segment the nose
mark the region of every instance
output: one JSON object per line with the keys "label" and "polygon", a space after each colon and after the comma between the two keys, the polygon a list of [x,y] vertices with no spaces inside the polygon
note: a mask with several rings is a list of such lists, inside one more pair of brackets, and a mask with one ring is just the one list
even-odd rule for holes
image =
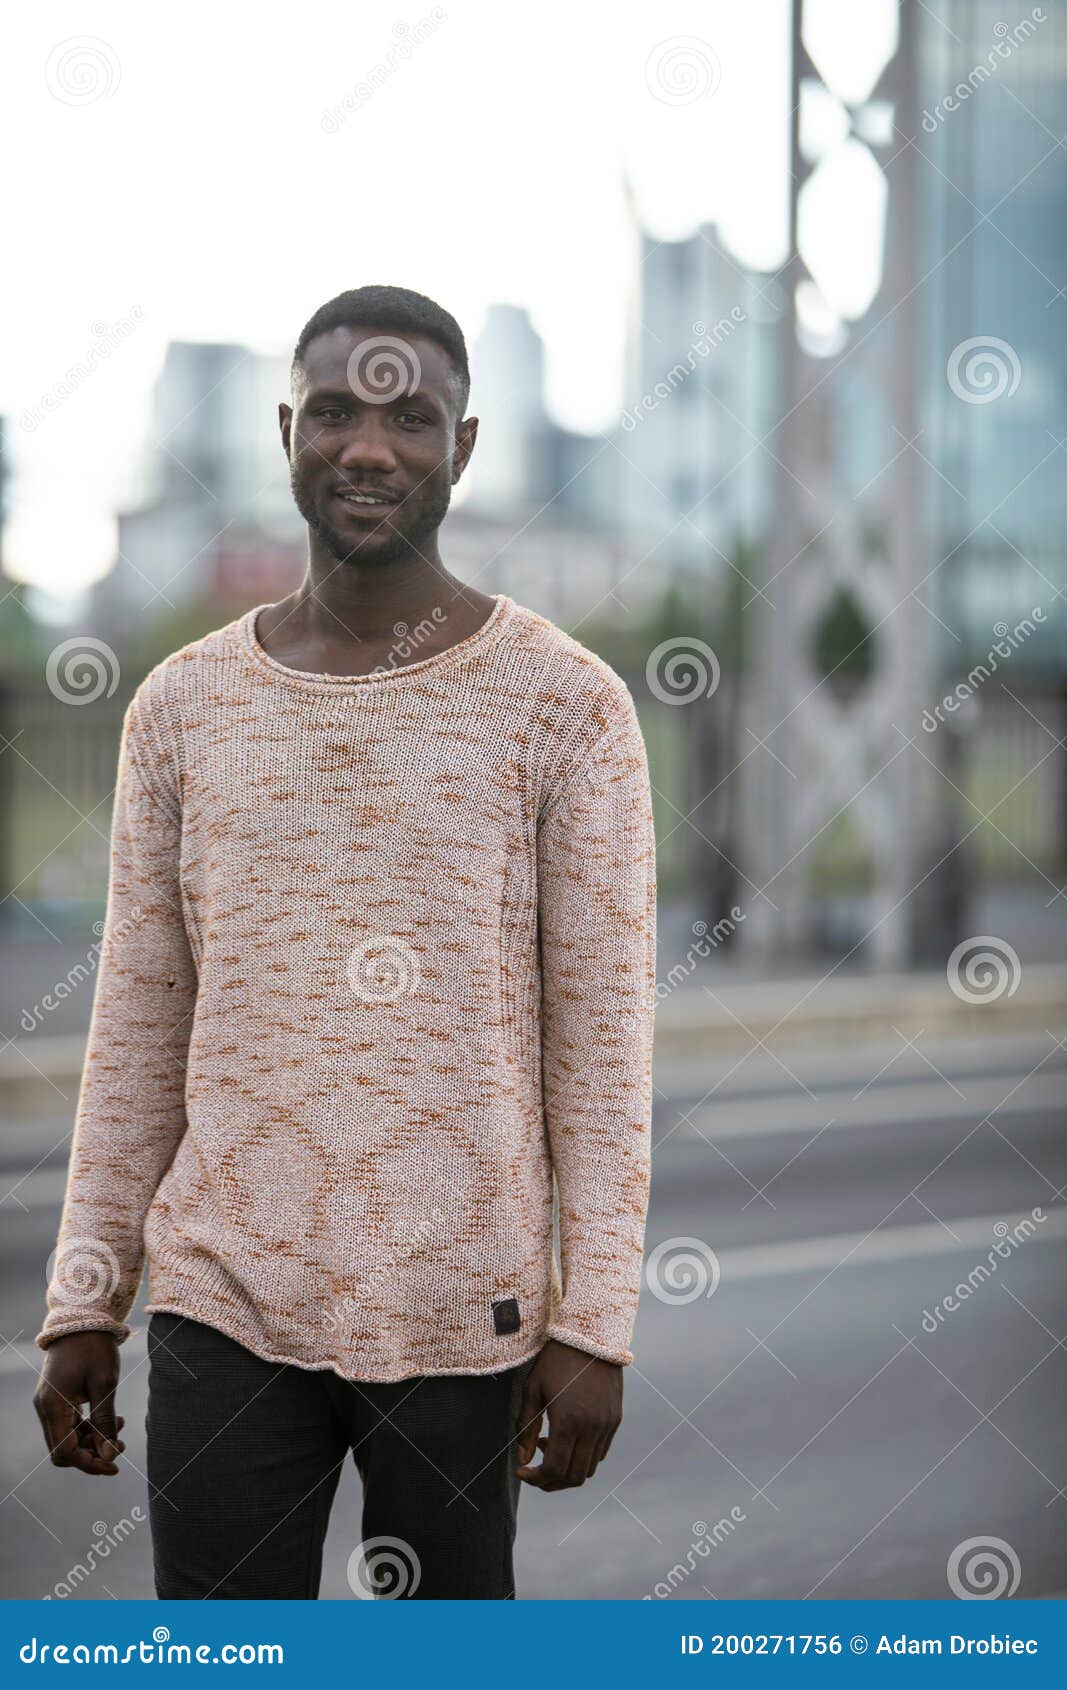
{"label": "nose", "polygon": [[396,467],[396,456],[386,436],[384,417],[369,411],[355,418],[350,428],[346,429],[338,461],[341,468],[358,469],[368,468],[388,472]]}

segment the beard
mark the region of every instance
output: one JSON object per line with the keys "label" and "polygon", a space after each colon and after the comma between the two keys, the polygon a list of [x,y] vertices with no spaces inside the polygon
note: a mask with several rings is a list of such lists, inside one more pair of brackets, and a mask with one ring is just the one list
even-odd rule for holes
{"label": "beard", "polygon": [[[436,533],[449,509],[451,494],[450,483],[436,489],[424,482],[417,504],[408,501],[378,528],[368,530],[367,538],[372,542],[367,551],[367,562],[384,565],[419,555],[428,539]],[[295,462],[290,467],[291,492],[297,508],[312,534],[320,540],[333,558],[342,563],[364,551],[367,542],[349,538],[330,522],[316,507],[310,488]]]}

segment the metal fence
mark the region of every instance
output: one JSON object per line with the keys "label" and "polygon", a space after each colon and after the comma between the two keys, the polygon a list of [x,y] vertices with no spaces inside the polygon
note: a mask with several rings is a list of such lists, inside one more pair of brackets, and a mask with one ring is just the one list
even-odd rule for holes
{"label": "metal fence", "polygon": [[[9,689],[2,696],[5,742],[0,851],[8,925],[33,921],[33,911],[48,921],[102,907],[106,894],[111,813],[125,696],[102,699],[85,708],[58,701],[45,689]],[[1063,874],[1067,836],[1067,700],[1056,690],[1009,696],[991,687],[983,697],[978,721],[960,746],[957,811],[968,872],[978,882],[1025,883]],[[661,896],[690,903],[694,913],[713,923],[734,903],[754,894],[739,856],[740,812],[745,800],[745,760],[735,741],[731,700],[725,686],[713,697],[678,706],[652,695],[643,675],[623,675],[635,699],[648,749],[658,841],[658,870]],[[811,855],[811,897],[862,891],[863,872],[846,814]]]}

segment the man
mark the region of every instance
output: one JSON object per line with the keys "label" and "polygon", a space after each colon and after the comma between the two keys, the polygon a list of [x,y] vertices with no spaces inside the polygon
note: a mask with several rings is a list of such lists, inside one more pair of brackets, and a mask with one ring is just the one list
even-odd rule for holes
{"label": "man", "polygon": [[520,1480],[548,1491],[584,1484],[607,1454],[618,1423],[639,1285],[648,1188],[656,868],[647,765],[633,700],[613,669],[511,597],[462,585],[442,564],[437,532],[476,443],[464,335],[449,313],[409,289],[367,286],[329,301],[306,324],[294,353],[291,402],[278,408],[295,501],[308,526],[308,571],[298,590],[175,652],[142,681],[125,715],[115,802],[106,929],[42,1348],[48,1350],[36,1401],[54,1463],[99,1476],[118,1472],[117,1356],[147,1253],[150,1275],[148,1470],[157,1595],[176,1598],[317,1597],[331,1496],[350,1451],[363,1480],[363,1541],[348,1568],[357,1593],[422,1598],[513,1598],[512,1554]]}

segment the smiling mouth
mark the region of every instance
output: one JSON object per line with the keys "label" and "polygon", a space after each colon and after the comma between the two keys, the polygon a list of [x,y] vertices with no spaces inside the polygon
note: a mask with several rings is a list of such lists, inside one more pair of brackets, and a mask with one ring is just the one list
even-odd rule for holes
{"label": "smiling mouth", "polygon": [[343,507],[347,517],[360,523],[367,522],[381,526],[389,512],[396,508],[397,501],[363,495],[352,494],[338,491],[334,496]]}
{"label": "smiling mouth", "polygon": [[335,496],[347,507],[356,511],[372,513],[376,511],[383,511],[393,507],[398,501],[382,496],[355,493],[349,491],[337,490]]}

